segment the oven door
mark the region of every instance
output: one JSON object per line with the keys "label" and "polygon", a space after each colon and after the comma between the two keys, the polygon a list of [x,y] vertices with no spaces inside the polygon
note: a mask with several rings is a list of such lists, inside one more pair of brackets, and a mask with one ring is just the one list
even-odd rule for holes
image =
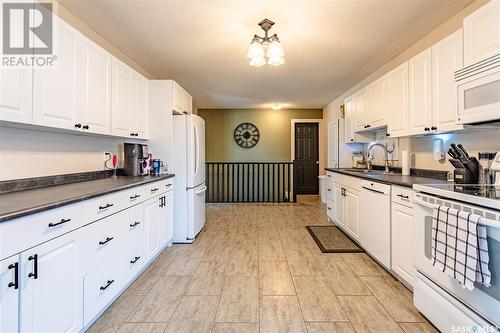
{"label": "oven door", "polygon": [[432,265],[431,259],[432,257],[432,229],[433,207],[437,205],[443,205],[468,211],[478,212],[482,210],[456,202],[448,200],[444,200],[423,194],[415,193],[414,197],[415,201],[414,217],[415,253],[415,262],[416,270],[453,296],[487,320],[498,327],[500,327],[500,283],[499,279],[500,269],[500,222],[488,221],[487,230],[487,238],[489,254],[489,268],[492,275],[491,283],[491,287],[487,288],[479,284],[475,284],[473,292],[465,289],[454,279]]}

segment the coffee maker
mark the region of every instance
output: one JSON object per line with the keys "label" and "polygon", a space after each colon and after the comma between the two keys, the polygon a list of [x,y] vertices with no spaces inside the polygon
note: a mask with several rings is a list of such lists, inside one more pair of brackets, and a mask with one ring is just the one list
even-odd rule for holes
{"label": "coffee maker", "polygon": [[148,174],[148,149],[147,145],[142,144],[128,143],[124,143],[124,166],[123,171],[126,176],[142,176]]}

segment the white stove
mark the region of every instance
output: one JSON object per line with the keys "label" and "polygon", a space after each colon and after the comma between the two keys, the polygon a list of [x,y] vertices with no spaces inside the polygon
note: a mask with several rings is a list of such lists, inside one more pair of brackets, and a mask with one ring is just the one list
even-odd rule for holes
{"label": "white stove", "polygon": [[[414,185],[414,215],[413,219],[415,244],[414,253],[414,262],[416,270],[416,275],[414,281],[414,304],[441,332],[500,332],[500,186],[440,184],[432,185]],[[432,229],[433,209],[440,205],[469,212],[481,216],[480,223],[486,227],[487,231],[488,250],[490,258],[489,263],[489,269],[492,274],[491,287],[487,288],[477,283],[472,291],[463,288],[458,282],[432,265]]]}

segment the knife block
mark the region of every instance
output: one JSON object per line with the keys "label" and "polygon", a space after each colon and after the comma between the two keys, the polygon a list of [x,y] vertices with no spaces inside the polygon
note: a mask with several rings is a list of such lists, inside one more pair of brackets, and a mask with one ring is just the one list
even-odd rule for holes
{"label": "knife block", "polygon": [[478,183],[478,177],[473,174],[469,169],[465,168],[456,168],[454,171],[454,182],[457,184],[474,184]]}

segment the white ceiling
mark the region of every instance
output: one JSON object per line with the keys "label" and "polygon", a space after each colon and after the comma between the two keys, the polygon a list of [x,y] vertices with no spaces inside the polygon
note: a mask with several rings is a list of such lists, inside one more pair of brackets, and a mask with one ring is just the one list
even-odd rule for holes
{"label": "white ceiling", "polygon": [[[186,1],[60,0],[61,4],[158,79],[174,79],[193,95],[195,105],[201,108],[263,108],[277,102],[289,107],[321,107],[325,105],[469,4],[472,0],[374,0],[352,1],[348,0],[312,1],[218,1],[210,0]],[[263,32],[256,23],[267,17],[277,23],[269,32],[278,34],[284,48],[286,63],[278,67],[268,65],[258,68],[249,66],[245,55],[252,36]]]}

